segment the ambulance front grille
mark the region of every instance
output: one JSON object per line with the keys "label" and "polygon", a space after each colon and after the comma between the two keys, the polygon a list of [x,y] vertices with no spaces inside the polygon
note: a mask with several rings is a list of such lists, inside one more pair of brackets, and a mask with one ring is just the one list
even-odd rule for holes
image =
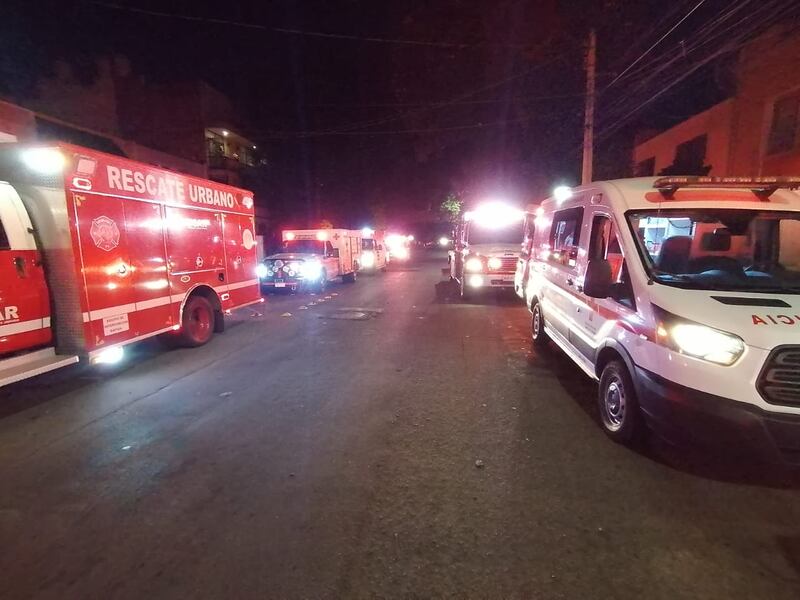
{"label": "ambulance front grille", "polygon": [[758,382],[758,389],[763,398],[771,404],[794,406],[800,406],[800,346],[784,346],[773,351],[766,363]]}

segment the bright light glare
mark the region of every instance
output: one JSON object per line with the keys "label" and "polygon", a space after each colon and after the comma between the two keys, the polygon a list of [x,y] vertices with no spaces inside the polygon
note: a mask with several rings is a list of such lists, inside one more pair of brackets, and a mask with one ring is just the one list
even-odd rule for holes
{"label": "bright light glare", "polygon": [[465,213],[465,218],[478,224],[483,227],[492,228],[501,228],[522,220],[524,216],[524,212],[512,206],[499,202],[493,202],[480,205],[476,210]]}
{"label": "bright light glare", "polygon": [[305,280],[316,280],[320,278],[322,273],[322,264],[318,261],[308,261],[300,264],[300,271],[303,276]]}
{"label": "bright light glare", "polygon": [[396,258],[400,260],[407,260],[410,256],[409,250],[403,246],[399,246],[392,249],[392,257]]}
{"label": "bright light glare", "polygon": [[364,227],[361,231],[363,237],[367,238],[371,238],[374,234],[375,232],[372,228],[368,227]]}
{"label": "bright light glare", "polygon": [[554,188],[553,193],[553,197],[560,203],[566,201],[572,197],[572,190],[569,186],[561,185]]}
{"label": "bright light glare", "polygon": [[415,239],[416,238],[412,235],[408,235],[406,239],[410,242],[413,242]]}
{"label": "bright light glare", "polygon": [[488,267],[491,269],[497,269],[501,268],[502,264],[502,262],[500,258],[496,257],[492,257],[488,259]]}
{"label": "bright light glare", "polygon": [[95,356],[92,361],[95,364],[106,364],[111,365],[119,363],[124,358],[124,348],[121,346],[115,346],[104,350]]}
{"label": "bright light glare", "polygon": [[284,236],[285,240],[290,241],[294,240],[296,238],[296,234],[293,232],[285,232]]}
{"label": "bright light glare", "polygon": [[439,238],[439,245],[445,247],[449,245],[450,241],[448,238],[443,236],[444,237]]}
{"label": "bright light glare", "polygon": [[321,232],[317,232],[316,236],[317,240],[322,241],[326,241],[328,238],[328,233],[323,231],[319,231]]}
{"label": "bright light glare", "polygon": [[64,156],[60,151],[52,148],[32,148],[22,151],[21,156],[22,160],[27,168],[42,175],[54,175],[62,171],[66,163]]}
{"label": "bright light glare", "polygon": [[740,338],[699,324],[676,324],[671,331],[671,336],[679,348],[685,353],[712,362],[724,365],[731,365],[744,353],[744,343]]}
{"label": "bright light glare", "polygon": [[267,277],[269,271],[266,265],[262,263],[257,265],[255,270],[257,278],[263,279]]}
{"label": "bright light glare", "polygon": [[482,287],[483,285],[483,277],[479,275],[471,275],[468,281],[469,286],[472,287]]}
{"label": "bright light glare", "polygon": [[370,251],[366,251],[362,253],[361,260],[361,264],[363,267],[370,268],[375,265],[375,254]]}
{"label": "bright light glare", "polygon": [[465,270],[473,272],[479,272],[483,270],[483,263],[480,258],[474,257],[469,257],[465,262]]}

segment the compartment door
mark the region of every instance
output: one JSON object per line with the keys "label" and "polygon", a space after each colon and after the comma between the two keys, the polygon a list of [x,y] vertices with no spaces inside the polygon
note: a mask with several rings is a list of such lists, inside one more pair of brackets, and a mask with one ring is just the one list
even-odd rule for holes
{"label": "compartment door", "polygon": [[232,214],[223,214],[223,233],[225,252],[227,291],[229,295],[228,300],[223,302],[223,307],[227,308],[256,301],[260,296],[258,281],[255,273],[257,264],[256,247],[253,218],[248,216]]}
{"label": "compartment door", "polygon": [[132,266],[130,261],[123,199],[89,194],[75,194],[74,201],[77,216],[79,240],[88,312],[83,314],[89,349],[130,339],[136,337],[132,321],[136,308]]}

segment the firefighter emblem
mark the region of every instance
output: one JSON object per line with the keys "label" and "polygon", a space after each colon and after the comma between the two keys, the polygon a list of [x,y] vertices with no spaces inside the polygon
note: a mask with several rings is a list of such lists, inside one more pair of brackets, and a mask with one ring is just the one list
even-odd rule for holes
{"label": "firefighter emblem", "polygon": [[120,238],[120,231],[115,221],[107,216],[101,216],[94,219],[91,224],[90,233],[95,246],[104,251],[109,252],[116,248],[119,244]]}

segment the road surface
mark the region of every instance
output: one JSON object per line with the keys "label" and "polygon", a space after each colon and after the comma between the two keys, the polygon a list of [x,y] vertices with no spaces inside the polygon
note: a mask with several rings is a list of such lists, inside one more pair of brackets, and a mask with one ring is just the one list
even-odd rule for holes
{"label": "road surface", "polygon": [[117,373],[97,373],[78,367],[0,390],[0,598],[96,599],[219,598],[692,598],[800,599],[800,487],[791,479],[658,444],[641,454],[609,442],[597,426],[592,402],[595,387],[557,351],[536,355],[530,351],[527,310],[510,297],[462,304],[439,280],[443,257],[431,254],[408,267],[332,287],[323,303],[301,308],[316,297],[270,296],[265,306],[237,313],[226,332],[201,349],[167,351],[154,344],[142,344]]}

